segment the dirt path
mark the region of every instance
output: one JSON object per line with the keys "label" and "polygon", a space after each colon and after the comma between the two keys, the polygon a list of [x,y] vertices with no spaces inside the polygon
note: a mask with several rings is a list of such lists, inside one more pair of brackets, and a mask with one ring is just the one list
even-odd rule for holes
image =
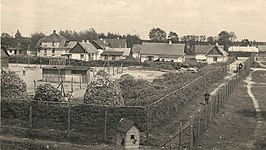
{"label": "dirt path", "polygon": [[261,149],[266,149],[266,104],[264,91],[265,87],[265,83],[261,83],[262,80],[257,82],[251,77],[262,73],[257,71],[266,70],[266,69],[262,68],[252,69],[252,70],[252,71],[246,79],[238,85],[234,91],[225,105],[225,107],[210,126],[204,135],[200,137],[196,144],[195,149],[214,150],[212,149],[221,150],[232,150],[230,149],[238,150],[245,149],[250,150]]}

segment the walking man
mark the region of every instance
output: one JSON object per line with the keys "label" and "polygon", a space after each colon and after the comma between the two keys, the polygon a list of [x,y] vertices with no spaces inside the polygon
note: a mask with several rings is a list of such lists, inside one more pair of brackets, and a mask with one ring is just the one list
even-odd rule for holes
{"label": "walking man", "polygon": [[204,95],[205,101],[205,105],[208,105],[209,101],[210,95],[208,91],[209,90],[207,90]]}

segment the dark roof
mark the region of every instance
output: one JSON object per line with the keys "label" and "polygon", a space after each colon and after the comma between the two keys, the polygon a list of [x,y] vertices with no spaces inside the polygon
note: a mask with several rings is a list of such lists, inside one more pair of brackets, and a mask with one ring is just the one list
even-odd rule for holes
{"label": "dark roof", "polygon": [[258,48],[259,52],[266,52],[266,45],[258,45]]}
{"label": "dark roof", "polygon": [[102,56],[123,56],[121,55],[125,52],[124,51],[110,50],[106,50],[102,52],[101,55]]}
{"label": "dark roof", "polygon": [[141,44],[134,44],[132,48],[132,53],[139,53],[141,49]]}
{"label": "dark roof", "polygon": [[218,46],[214,46],[211,51],[208,51],[210,52],[206,55],[217,55],[228,56],[228,53],[222,49],[222,48]]}
{"label": "dark roof", "polygon": [[3,58],[10,57],[10,56],[6,50],[2,45],[1,48],[1,58]]}
{"label": "dark roof", "polygon": [[[90,69],[90,67],[84,66],[60,66],[60,69],[63,70],[75,70],[86,71]],[[43,69],[58,70],[59,68],[59,67],[45,66],[41,68]]]}
{"label": "dark roof", "polygon": [[91,43],[87,42],[76,42],[75,45],[73,44],[74,42],[72,43],[68,43],[72,45],[70,46],[74,46],[70,49],[69,53],[85,53],[83,52],[88,53],[97,53],[98,51]]}
{"label": "dark roof", "polygon": [[40,39],[37,44],[36,47],[39,47],[41,42],[60,42],[60,45],[64,46],[65,42],[69,40],[65,37],[60,35],[58,35],[55,31],[55,29],[52,34],[48,36],[46,36]]}
{"label": "dark roof", "polygon": [[140,54],[153,55],[160,55],[181,56],[179,55],[183,56],[185,54],[184,52],[185,44],[177,44],[161,43],[142,43],[141,47]]}
{"label": "dark roof", "polygon": [[97,48],[100,49],[106,49],[106,47],[115,48],[127,48],[127,44],[126,39],[101,39],[93,41],[93,45]]}
{"label": "dark roof", "polygon": [[136,126],[136,127],[140,132],[140,129],[138,125],[134,122],[130,120],[123,118],[117,123],[116,128],[116,130],[123,133],[126,133],[131,127]]}
{"label": "dark roof", "polygon": [[195,54],[207,54],[212,50],[214,46],[212,45],[195,45]]}

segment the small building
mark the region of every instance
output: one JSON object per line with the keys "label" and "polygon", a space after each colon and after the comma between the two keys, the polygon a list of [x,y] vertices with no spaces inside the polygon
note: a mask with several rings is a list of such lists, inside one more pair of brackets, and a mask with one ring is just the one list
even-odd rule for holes
{"label": "small building", "polygon": [[131,50],[133,58],[138,61],[140,61],[140,56],[141,44],[134,44]]}
{"label": "small building", "polygon": [[72,42],[68,44],[72,46],[72,48],[66,53],[68,54],[65,54],[67,57],[68,58],[80,60],[85,61],[90,61],[97,60],[97,56],[98,50],[88,41],[84,42],[84,41],[81,42],[76,42],[74,45],[74,46],[71,44],[75,42]]}
{"label": "small building", "polygon": [[56,30],[54,30],[52,34],[48,36],[46,36],[40,39],[37,43],[36,48],[38,49],[37,56],[46,57],[63,57],[61,56],[67,53],[67,46],[69,42],[69,41],[66,37],[58,35],[56,32]]}
{"label": "small building", "polygon": [[195,58],[197,62],[206,62],[207,60],[207,59],[206,55],[212,50],[214,46],[212,45],[195,45],[194,51],[195,53]]}
{"label": "small building", "polygon": [[227,62],[229,58],[228,56],[229,54],[225,51],[224,51],[222,47],[216,46],[215,45],[207,55],[206,54],[207,62],[208,64],[220,62],[223,63]]}
{"label": "small building", "polygon": [[2,45],[1,48],[1,68],[4,68],[2,67],[7,68],[9,67],[9,58],[10,56],[6,50]]}
{"label": "small building", "polygon": [[124,52],[123,51],[111,50],[106,50],[102,52],[101,55],[102,60],[114,60],[112,61],[117,60],[121,60],[122,58],[122,56]]}
{"label": "small building", "polygon": [[263,59],[266,58],[266,45],[258,45],[258,48],[259,52],[258,57]]}
{"label": "small building", "polygon": [[148,61],[163,61],[180,62],[184,62],[185,60],[185,54],[184,52],[185,44],[173,44],[170,42],[168,43],[142,43],[140,46],[140,60],[141,62]]}
{"label": "small building", "polygon": [[51,82],[58,82],[62,81],[69,82],[76,82],[87,83],[88,81],[88,72],[90,68],[86,66],[52,66],[54,67],[49,66],[47,67],[42,67],[42,81]]}
{"label": "small building", "polygon": [[98,40],[94,40],[92,43],[96,48],[97,49],[101,49],[105,50],[111,48],[127,48],[127,44],[126,39],[102,39],[102,38]]}
{"label": "small building", "polygon": [[140,148],[140,129],[136,123],[130,120],[128,120],[124,118],[122,118],[118,123],[116,127],[116,150],[139,150]]}
{"label": "small building", "polygon": [[259,52],[258,48],[254,47],[246,46],[232,46],[228,48],[228,53],[229,51],[230,56],[235,57],[245,57],[256,56]]}

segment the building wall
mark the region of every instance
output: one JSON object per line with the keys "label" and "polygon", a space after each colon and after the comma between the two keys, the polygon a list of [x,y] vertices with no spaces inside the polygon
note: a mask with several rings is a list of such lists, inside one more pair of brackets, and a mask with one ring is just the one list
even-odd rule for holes
{"label": "building wall", "polygon": [[54,42],[54,44],[53,46],[53,42],[42,42],[41,45],[41,47],[54,48],[59,48],[59,44],[61,43],[58,42]]}
{"label": "building wall", "polygon": [[[86,61],[90,61],[97,60],[97,53],[90,54],[86,53],[71,53],[71,58],[74,59]],[[81,58],[81,54],[85,55],[83,56],[85,57]]]}
{"label": "building wall", "polygon": [[9,66],[9,58],[8,57],[4,57],[2,58],[1,59],[1,67],[8,68]]}
{"label": "building wall", "polygon": [[[101,55],[100,60],[110,60],[111,60],[112,62],[113,58],[112,56],[102,56]],[[124,58],[121,56],[114,56],[115,59],[113,60],[120,60]],[[107,58],[108,59],[106,59],[106,58]]]}
{"label": "building wall", "polygon": [[49,72],[48,73],[43,71],[42,74],[42,81],[49,82],[58,82],[59,80],[71,82],[72,80],[72,76],[73,78],[73,82],[79,82],[81,81],[82,83],[86,83],[88,79],[87,74],[88,73],[73,74],[72,75],[71,70],[60,70],[60,73],[62,78],[60,80],[58,73],[59,75],[59,70],[52,69],[54,70],[49,70]]}
{"label": "building wall", "polygon": [[185,61],[185,57],[183,56],[173,56],[172,58],[154,55],[141,55],[141,62],[143,62],[147,60],[148,62],[149,58],[149,57],[153,57],[154,58],[150,61],[154,61],[159,59],[159,61],[168,61],[179,62],[183,62]]}
{"label": "building wall", "polygon": [[196,56],[195,57],[197,61],[204,61],[205,60],[206,62],[207,56],[206,58],[206,54],[196,54]]}
{"label": "building wall", "polygon": [[132,53],[133,58],[134,58],[139,61],[140,61],[140,54],[138,53]]}
{"label": "building wall", "polygon": [[55,50],[53,54],[52,51],[54,49],[48,48],[46,50],[47,53],[45,53],[45,49],[41,49],[40,52],[38,52],[37,56],[46,57],[61,57],[61,55],[66,54],[66,50],[65,49],[61,49],[55,48]]}
{"label": "building wall", "polygon": [[[139,147],[140,143],[140,132],[134,125],[131,129],[130,128],[126,134],[125,139],[125,150],[137,150],[141,147]],[[136,137],[133,139],[131,139],[131,135],[135,135],[133,136]],[[134,139],[136,140],[135,144],[133,143],[134,141]]]}
{"label": "building wall", "polygon": [[[207,56],[207,62],[208,64],[220,62],[226,62],[228,59],[228,57],[220,56]],[[214,57],[217,57],[217,61],[214,61]]]}

